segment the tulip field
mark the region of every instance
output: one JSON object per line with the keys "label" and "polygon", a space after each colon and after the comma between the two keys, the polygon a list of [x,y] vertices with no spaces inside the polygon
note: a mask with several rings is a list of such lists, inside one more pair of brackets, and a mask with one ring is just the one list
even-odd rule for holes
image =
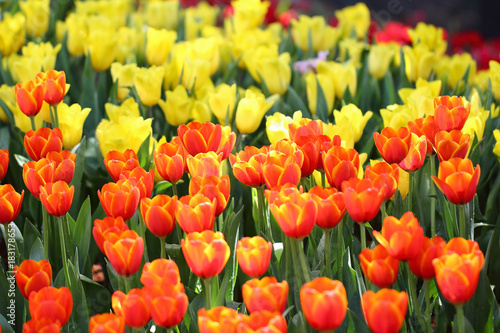
{"label": "tulip field", "polygon": [[197,1],[193,0],[109,0],[75,1],[24,0],[0,3],[0,332],[191,332],[195,333],[364,332],[386,333],[397,332],[500,332],[500,116],[500,42],[484,40],[477,32],[459,33],[421,22],[414,26],[375,20],[363,2],[320,16],[307,16],[291,2],[272,0]]}

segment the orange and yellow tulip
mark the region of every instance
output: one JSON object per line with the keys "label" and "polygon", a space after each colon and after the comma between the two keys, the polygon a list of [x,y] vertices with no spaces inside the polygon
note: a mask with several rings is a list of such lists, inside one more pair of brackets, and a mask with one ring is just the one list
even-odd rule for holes
{"label": "orange and yellow tulip", "polygon": [[126,294],[120,291],[116,291],[113,293],[111,301],[113,310],[115,314],[123,319],[126,325],[135,328],[140,328],[147,324],[150,321],[151,317],[145,298],[145,294],[143,290],[139,289],[132,289]]}
{"label": "orange and yellow tulip", "polygon": [[188,195],[181,197],[177,203],[177,208],[175,214],[176,219],[179,225],[185,233],[200,232],[207,230],[212,230],[214,225],[216,208],[216,199],[211,200],[201,193],[192,196]]}
{"label": "orange and yellow tulip", "polygon": [[304,158],[301,168],[301,177],[306,177],[310,175],[317,169],[318,165],[322,159],[321,155],[322,141],[318,136],[301,136],[294,141],[298,146],[301,151],[302,151]]}
{"label": "orange and yellow tulip", "polygon": [[435,140],[436,133],[439,132],[439,128],[433,116],[429,115],[424,118],[419,118],[408,122],[408,127],[412,133],[416,134],[418,137],[425,136],[427,140],[427,155],[432,155],[435,153],[433,148]]}
{"label": "orange and yellow tulip", "polygon": [[46,72],[42,72],[38,73],[36,77],[36,81],[43,86],[44,97],[43,98],[46,103],[53,105],[55,105],[62,101],[65,95],[66,91],[66,76],[64,71],[49,70]]}
{"label": "orange and yellow tulip", "polygon": [[9,153],[8,149],[0,149],[0,182],[1,182],[7,173],[9,161]]}
{"label": "orange and yellow tulip", "polygon": [[106,239],[108,233],[120,234],[124,231],[130,230],[121,216],[116,218],[112,217],[105,217],[103,220],[97,219],[94,221],[94,225],[92,233],[95,241],[102,253],[104,253],[104,242]]}
{"label": "orange and yellow tulip", "polygon": [[175,326],[181,323],[189,305],[188,297],[184,292],[184,286],[180,283],[176,284],[164,283],[162,284],[147,288],[145,292],[147,304],[153,320],[158,326],[170,328]]}
{"label": "orange and yellow tulip", "polygon": [[61,333],[61,326],[58,321],[54,322],[48,318],[44,317],[38,319],[32,319],[26,322],[23,326],[23,333]]}
{"label": "orange and yellow tulip", "polygon": [[44,158],[38,161],[30,161],[23,164],[23,179],[26,186],[33,196],[38,199],[40,195],[40,187],[52,182],[54,178],[55,168],[55,163],[47,159]]}
{"label": "orange and yellow tulip", "polygon": [[233,169],[233,173],[236,179],[237,179],[246,186],[255,187],[261,186],[266,183],[263,175],[263,165],[266,163],[268,155],[269,147],[265,146],[259,149],[253,146],[246,146],[243,151],[241,151],[235,155],[230,154],[229,159]]}
{"label": "orange and yellow tulip", "polygon": [[399,178],[399,169],[398,165],[394,163],[389,165],[386,161],[381,161],[376,163],[372,166],[368,165],[365,169],[365,178],[372,180],[373,184],[377,187],[381,189],[386,185],[384,195],[384,201],[390,200],[398,188]]}
{"label": "orange and yellow tulip", "polygon": [[329,229],[335,227],[342,219],[346,211],[344,196],[342,192],[338,192],[335,188],[323,188],[319,185],[310,189],[308,192],[317,203],[318,211],[316,222],[316,225],[323,229]]}
{"label": "orange and yellow tulip", "polygon": [[128,230],[121,233],[120,235],[116,234],[108,233],[103,245],[105,254],[113,267],[118,274],[123,276],[128,277],[134,274],[139,270],[144,250],[144,242],[142,238],[137,235],[134,231]]}
{"label": "orange and yellow tulip", "polygon": [[423,164],[425,160],[427,149],[427,141],[424,135],[418,139],[416,143],[411,143],[409,147],[408,153],[404,159],[398,165],[404,170],[408,172],[414,171],[420,168]]}
{"label": "orange and yellow tulip", "polygon": [[91,317],[89,321],[89,333],[125,333],[125,323],[123,319],[115,314],[111,313],[104,313],[102,314],[98,314]]}
{"label": "orange and yellow tulip", "polygon": [[17,284],[20,291],[24,298],[28,299],[31,292],[36,292],[45,287],[50,286],[52,278],[52,269],[50,264],[47,260],[42,260],[38,262],[34,260],[27,259],[22,262],[20,266],[14,266],[14,272],[16,279]]}
{"label": "orange and yellow tulip", "polygon": [[59,181],[63,181],[69,184],[73,178],[75,167],[76,158],[76,154],[71,152],[67,150],[62,150],[64,151],[58,152],[54,151],[50,152],[46,155],[46,159],[54,162],[54,175],[53,182]]}
{"label": "orange and yellow tulip", "polygon": [[448,160],[455,157],[461,158],[465,158],[468,154],[470,135],[468,134],[464,134],[458,130],[453,130],[449,132],[445,131],[441,131],[436,134],[435,139],[435,149],[437,153],[438,158],[440,162]]}
{"label": "orange and yellow tulip", "polygon": [[233,309],[222,306],[218,306],[209,310],[202,308],[198,311],[198,326],[201,333],[236,333],[237,327],[240,322],[243,318],[242,314]]}
{"label": "orange and yellow tulip", "polygon": [[66,324],[70,317],[73,306],[73,299],[70,290],[66,287],[57,288],[48,286],[30,294],[29,297],[29,308],[32,320],[41,320],[42,318],[46,318],[53,322],[58,322],[62,327]]}
{"label": "orange and yellow tulip", "polygon": [[202,177],[215,176],[219,177],[221,175],[221,171],[222,153],[218,154],[218,155],[214,152],[211,151],[206,153],[200,153],[195,156],[188,156],[186,161],[188,168],[191,177]]}
{"label": "orange and yellow tulip", "polygon": [[52,130],[49,128],[41,128],[35,131],[30,130],[25,134],[24,139],[24,143],[25,149],[29,156],[35,161],[37,161],[46,156],[48,152],[52,151],[61,152],[63,144],[62,134],[59,128],[56,128]]}
{"label": "orange and yellow tulip", "polygon": [[289,133],[291,140],[296,141],[299,137],[315,135],[323,135],[323,124],[321,120],[313,120],[306,118],[302,118],[297,122],[293,122],[288,125]]}
{"label": "orange and yellow tulip", "polygon": [[391,256],[396,259],[401,261],[405,261],[413,259],[418,255],[422,245],[424,237],[424,232],[413,212],[406,212],[399,220],[393,216],[389,216],[384,219],[381,232],[373,231],[373,235],[382,246],[384,246]]}
{"label": "orange and yellow tulip", "polygon": [[470,113],[471,107],[470,103],[468,103],[464,97],[452,96],[442,96],[434,98],[434,117],[440,131],[444,131],[461,130],[463,127]]}
{"label": "orange and yellow tulip", "polygon": [[324,277],[314,278],[311,282],[306,283],[301,287],[300,294],[300,301],[303,313],[307,321],[312,328],[319,331],[332,331],[338,328],[342,323],[346,315],[348,305],[345,287],[342,282]]}
{"label": "orange and yellow tulip", "polygon": [[16,192],[12,185],[7,184],[5,185],[0,185],[0,224],[4,224],[9,223],[15,220],[18,216],[20,212],[24,196],[24,189],[20,194]]}
{"label": "orange and yellow tulip", "polygon": [[201,177],[192,177],[189,186],[189,194],[193,196],[200,193],[207,197],[209,200],[214,201],[215,199],[216,205],[215,216],[219,216],[225,209],[229,199],[230,191],[230,180],[228,175],[222,175],[222,177],[213,176]]}
{"label": "orange and yellow tulip", "polygon": [[180,125],[178,128],[178,135],[183,146],[190,155],[194,156],[200,153],[206,153],[213,150],[216,154],[223,153],[222,159],[226,159],[229,155],[235,143],[235,134],[227,127],[223,127],[217,123],[217,125],[210,122],[203,123],[191,122],[186,125]]}
{"label": "orange and yellow tulip", "polygon": [[72,204],[73,199],[74,195],[74,186],[69,187],[67,183],[63,181],[58,181],[54,183],[47,183],[42,187],[40,187],[40,200],[49,214],[57,217],[65,215],[69,210]]}
{"label": "orange and yellow tulip", "polygon": [[242,271],[249,276],[256,278],[265,274],[269,266],[273,248],[272,244],[259,236],[252,237],[245,237],[238,241],[237,246],[236,253],[239,265]]}
{"label": "orange and yellow tulip", "polygon": [[277,312],[281,314],[285,311],[289,288],[287,281],[278,282],[276,278],[272,276],[267,276],[260,279],[253,279],[244,283],[242,287],[242,296],[246,307],[250,313],[264,311]]}
{"label": "orange and yellow tulip", "polygon": [[376,217],[379,211],[384,198],[385,192],[386,192],[383,185],[382,188],[377,187],[370,179],[359,179],[354,177],[349,180],[344,182],[342,185],[342,191],[344,195],[344,198],[347,211],[351,217],[355,222],[362,223],[370,221]]}
{"label": "orange and yellow tulip", "polygon": [[369,280],[371,282],[380,288],[385,288],[391,286],[396,281],[399,267],[399,260],[396,259],[390,256],[387,250],[381,245],[377,245],[373,250],[369,249],[363,249],[359,255],[360,265],[364,274]]}
{"label": "orange and yellow tulip", "polygon": [[370,290],[363,294],[361,303],[364,316],[370,330],[374,333],[396,333],[400,331],[403,325],[407,310],[408,304],[408,297],[405,291],[398,292],[392,289],[381,289],[376,293]]}
{"label": "orange and yellow tulip", "polygon": [[15,94],[17,103],[20,109],[25,115],[29,117],[33,117],[37,115],[40,111],[43,103],[44,93],[43,85],[36,83],[33,81],[26,81],[28,82],[20,83],[16,84],[15,89]]}
{"label": "orange and yellow tulip", "polygon": [[397,130],[391,127],[385,127],[380,133],[376,132],[373,134],[374,138],[375,144],[380,154],[385,161],[390,164],[395,163],[399,164],[408,154],[409,149],[411,141],[411,134],[410,130],[406,127],[401,127]]}
{"label": "orange and yellow tulip", "polygon": [[139,189],[140,193],[140,199],[147,198],[151,197],[154,185],[154,170],[147,171],[141,167],[137,167],[132,170],[124,170],[120,176],[120,179],[125,179],[131,182],[135,186]]}
{"label": "orange and yellow tulip", "polygon": [[189,268],[192,270],[194,274],[203,279],[209,279],[219,274],[225,266],[230,256],[230,250],[229,246],[224,239],[224,235],[220,232],[214,232],[210,230],[207,230],[200,233],[196,232],[189,233],[186,238],[181,240],[181,248]]}
{"label": "orange and yellow tulip", "polygon": [[161,144],[153,151],[154,161],[158,172],[163,179],[172,183],[178,182],[182,177],[184,173],[186,166],[186,154],[184,148],[180,145],[175,144],[175,142],[170,143],[166,142]]}
{"label": "orange and yellow tulip", "polygon": [[107,216],[117,217],[121,217],[125,220],[129,219],[134,215],[139,203],[141,194],[139,188],[135,186],[134,182],[128,180],[122,179],[115,183],[108,183],[103,186],[101,190],[98,190],[98,196],[102,206]]}
{"label": "orange and yellow tulip", "polygon": [[479,164],[473,169],[472,161],[468,159],[452,158],[451,160],[440,162],[438,173],[438,177],[432,176],[432,178],[437,187],[442,191],[451,203],[458,205],[464,204],[470,202],[474,197],[479,179],[481,170]]}
{"label": "orange and yellow tulip", "polygon": [[438,236],[434,236],[432,239],[425,237],[420,250],[417,256],[413,259],[409,261],[410,267],[415,276],[425,279],[431,279],[435,277],[435,271],[432,263],[435,258],[439,258],[444,252],[445,242],[442,238]]}
{"label": "orange and yellow tulip", "polygon": [[114,150],[109,151],[106,155],[106,157],[104,160],[104,164],[113,181],[116,182],[120,179],[120,175],[127,170],[132,170],[140,166],[138,158],[135,152],[131,149],[127,149],[124,153]]}
{"label": "orange and yellow tulip", "polygon": [[157,237],[165,237],[171,233],[172,233],[175,228],[175,215],[177,204],[177,196],[171,197],[167,195],[157,195],[151,199],[146,197],[141,200],[140,209],[144,222],[151,233]]}
{"label": "orange and yellow tulip", "polygon": [[349,149],[339,146],[333,146],[330,150],[322,155],[323,167],[329,184],[339,190],[340,190],[343,182],[357,176],[360,165],[359,154],[355,149]]}
{"label": "orange and yellow tulip", "polygon": [[146,263],[143,268],[140,280],[142,284],[146,287],[151,287],[165,283],[176,285],[180,283],[180,276],[179,270],[177,264],[173,260],[167,259],[156,259],[156,260]]}
{"label": "orange and yellow tulip", "polygon": [[285,319],[280,313],[267,311],[260,311],[258,312],[253,312],[248,316],[244,316],[237,326],[237,333],[287,333],[287,324]]}
{"label": "orange and yellow tulip", "polygon": [[269,153],[266,161],[262,169],[265,182],[267,188],[272,190],[273,188],[287,184],[291,184],[295,186],[299,183],[301,176],[301,166],[303,161],[303,157],[302,153],[289,155],[272,149]]}

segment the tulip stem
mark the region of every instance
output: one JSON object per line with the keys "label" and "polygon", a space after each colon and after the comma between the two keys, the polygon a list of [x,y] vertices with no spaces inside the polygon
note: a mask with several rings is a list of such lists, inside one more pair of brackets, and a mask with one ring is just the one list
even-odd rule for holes
{"label": "tulip stem", "polygon": [[421,327],[424,332],[428,331],[428,327],[422,315],[421,310],[419,306],[418,299],[416,291],[416,287],[414,283],[413,274],[412,272],[408,261],[405,261],[404,264],[406,267],[408,278],[408,289],[410,296],[409,300],[410,304],[410,314],[412,310],[411,306],[413,306],[413,311],[416,315],[419,323]]}
{"label": "tulip stem", "polygon": [[[431,216],[431,237],[434,237],[436,234],[435,210],[436,202],[436,191],[434,183],[432,179],[432,177],[430,181],[431,200],[430,204]],[[435,176],[435,165],[434,156],[429,156],[430,162],[431,176]]]}
{"label": "tulip stem", "polygon": [[413,172],[409,172],[409,189],[407,199],[408,197],[408,211],[411,212],[412,210],[413,191],[414,189],[414,177],[415,173]]}
{"label": "tulip stem", "polygon": [[203,279],[204,285],[205,303],[205,308],[208,310],[212,309],[211,308],[211,279]]}
{"label": "tulip stem", "polygon": [[52,125],[53,128],[59,127],[59,121],[57,111],[55,107],[51,105],[49,105],[49,109]]}
{"label": "tulip stem", "polygon": [[36,126],[34,116],[32,117],[28,117],[30,118],[31,126],[33,131],[36,131]]}
{"label": "tulip stem", "polygon": [[383,220],[384,222],[384,219],[388,216],[386,210],[386,203],[384,200],[381,205],[380,211],[381,211],[382,222]]}
{"label": "tulip stem", "polygon": [[465,333],[465,318],[464,314],[463,305],[459,305],[461,306],[456,306],[457,316],[457,323],[454,323],[457,325],[458,329],[458,333]]}
{"label": "tulip stem", "polygon": [[322,170],[321,172],[320,170],[321,176],[321,184],[324,189],[326,186],[326,174],[324,170]]}
{"label": "tulip stem", "polygon": [[125,293],[128,294],[130,292],[131,288],[131,277],[127,276],[125,276],[123,277],[125,284]]}
{"label": "tulip stem", "polygon": [[430,309],[431,311],[430,292],[430,281],[429,279],[425,279],[424,281],[425,295],[425,301],[426,305],[425,312],[425,318],[426,322],[430,323],[431,322],[431,318],[430,316],[431,314]]}
{"label": "tulip stem", "polygon": [[468,238],[466,234],[465,221],[465,206],[463,203],[462,205],[458,205],[459,215],[459,223],[460,233],[460,237],[464,238]]}
{"label": "tulip stem", "polygon": [[160,242],[161,246],[160,250],[161,250],[160,254],[160,258],[163,259],[167,259],[166,254],[166,241],[165,237],[160,237]]}
{"label": "tulip stem", "polygon": [[343,224],[346,223],[346,218],[344,215],[344,217],[340,222],[338,225],[338,230],[337,228],[338,236],[338,242],[337,265],[338,269],[337,278],[342,281],[342,275],[343,257],[342,259],[343,253],[343,248],[342,244],[343,240]]}
{"label": "tulip stem", "polygon": [[325,238],[325,267],[326,277],[331,278],[331,251],[331,231],[330,229],[326,229],[324,230]]}
{"label": "tulip stem", "polygon": [[139,218],[139,221],[140,235],[143,239],[144,243],[144,252],[143,254],[145,262],[149,262],[149,258],[147,245],[146,238],[146,226],[142,216],[142,214],[138,214]]}
{"label": "tulip stem", "polygon": [[177,186],[176,182],[172,182],[171,184],[172,184],[173,195],[176,196],[178,196],[177,187]]}
{"label": "tulip stem", "polygon": [[261,237],[262,229],[264,229],[264,233],[268,240],[274,243],[270,223],[268,223],[266,213],[266,201],[264,191],[265,191],[263,186],[257,188],[258,202],[259,216],[259,220],[256,226],[257,235]]}
{"label": "tulip stem", "polygon": [[59,217],[59,234],[61,249],[62,258],[63,264],[63,268],[65,276],[67,286],[71,289],[71,284],[69,276],[69,272],[68,268],[66,252],[65,239],[64,230],[63,232],[64,225],[64,221],[63,217]]}
{"label": "tulip stem", "polygon": [[66,214],[61,217],[63,222],[63,229],[65,237],[65,240],[68,245],[68,247],[67,249],[71,260],[74,259],[74,253],[72,245],[70,233],[68,223],[67,216]]}
{"label": "tulip stem", "polygon": [[360,223],[360,230],[361,246],[361,250],[367,249],[366,248],[366,230],[365,232],[366,227],[365,227],[364,223]]}
{"label": "tulip stem", "polygon": [[49,261],[49,240],[50,236],[49,227],[49,219],[50,217],[45,207],[45,206],[42,205],[43,225],[43,229],[44,249],[44,259],[48,261]]}
{"label": "tulip stem", "polygon": [[296,246],[299,258],[300,264],[304,278],[304,283],[310,282],[311,281],[311,277],[309,265],[305,256],[304,250],[303,247],[303,242],[300,240],[296,240]]}

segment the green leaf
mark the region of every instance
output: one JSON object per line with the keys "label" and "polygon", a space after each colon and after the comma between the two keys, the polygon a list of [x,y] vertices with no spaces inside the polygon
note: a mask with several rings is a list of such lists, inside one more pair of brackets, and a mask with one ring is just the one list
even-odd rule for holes
{"label": "green leaf", "polygon": [[74,246],[79,249],[78,256],[79,254],[79,270],[82,271],[88,256],[92,232],[91,208],[90,205],[90,197],[87,197],[80,209],[77,220],[72,233],[72,241]]}
{"label": "green leaf", "polygon": [[297,111],[298,110],[302,111],[302,114],[304,118],[312,118],[308,108],[307,107],[304,103],[303,99],[302,99],[292,87],[292,86],[288,85],[288,89],[286,95],[286,103],[290,105],[292,108],[293,112]]}
{"label": "green leaf", "polygon": [[24,156],[16,154],[14,154],[14,157],[17,162],[21,168],[22,168],[24,164],[31,161],[31,160]]}
{"label": "green leaf", "polygon": [[[3,109],[3,110],[6,115],[8,119],[8,122],[12,125],[10,126],[15,126],[15,120],[12,111],[7,106],[4,102],[4,101],[0,99],[0,108]],[[8,129],[8,127],[4,127],[7,129]],[[2,67],[1,65],[0,67]]]}
{"label": "green leaf", "polygon": [[74,174],[72,180],[69,185],[75,188],[74,194],[73,203],[70,209],[70,216],[76,216],[81,202],[81,198],[80,197],[82,193],[82,179],[85,167],[86,138],[87,137],[83,137],[76,150],[76,157]]}
{"label": "green leaf", "polygon": [[[36,227],[31,223],[29,219],[26,218],[25,220],[23,232],[24,237],[25,247],[24,257],[31,257],[30,253],[32,252],[32,248],[34,244],[37,239],[41,239],[42,237],[40,233]],[[43,253],[42,251],[42,255],[43,257]]]}
{"label": "green leaf", "polygon": [[87,304],[87,300],[79,274],[78,267],[74,265],[69,259],[68,261],[68,266],[69,276],[71,288],[70,288],[73,298],[73,308],[71,316],[72,322],[75,326],[71,329],[77,332],[85,331],[88,327],[89,321],[89,314]]}
{"label": "green leaf", "polygon": [[394,104],[397,102],[396,89],[392,75],[390,71],[388,70],[383,80],[383,105],[386,106]]}
{"label": "green leaf", "polygon": [[[0,314],[0,323],[1,331],[7,333],[13,333],[15,332],[12,328],[8,321],[4,316]],[[1,65],[0,67],[2,67]]]}
{"label": "green leaf", "polygon": [[31,246],[31,251],[28,258],[32,260],[39,261],[43,259],[44,259],[44,248],[42,242],[40,238],[36,238],[36,239],[32,247]]}
{"label": "green leaf", "polygon": [[90,311],[90,316],[97,314],[108,312],[111,307],[111,295],[108,290],[98,283],[81,274],[80,275],[80,279],[82,283],[85,293]]}
{"label": "green leaf", "polygon": [[146,170],[149,170],[150,164],[150,159],[151,157],[149,151],[151,135],[150,133],[145,140],[143,142],[140,147],[138,151],[137,156],[140,162],[140,166]]}
{"label": "green leaf", "polygon": [[321,120],[326,123],[328,122],[328,118],[329,112],[328,107],[324,93],[319,81],[317,77],[316,79],[317,87],[317,91],[316,112],[316,116]]}
{"label": "green leaf", "polygon": [[118,275],[112,266],[107,258],[105,258],[107,271],[111,286],[112,286],[113,290],[119,290],[118,286],[119,286],[118,280],[122,277],[118,276]]}

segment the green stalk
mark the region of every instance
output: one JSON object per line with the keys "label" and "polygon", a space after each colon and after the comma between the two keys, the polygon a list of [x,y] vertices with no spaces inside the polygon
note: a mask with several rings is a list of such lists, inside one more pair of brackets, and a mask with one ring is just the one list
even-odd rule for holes
{"label": "green stalk", "polygon": [[[259,219],[256,222],[256,230],[257,236],[261,236],[262,230],[263,228],[266,229],[265,224],[266,224],[265,217],[265,202],[264,187],[262,186],[256,189],[257,191]],[[267,230],[265,230],[265,234],[268,238],[268,240],[270,240],[268,236]]]}
{"label": "green stalk", "polygon": [[59,234],[61,249],[62,258],[63,264],[63,268],[67,286],[71,289],[71,284],[69,276],[69,272],[68,268],[66,252],[65,239],[65,237],[63,229],[64,221],[63,217],[58,217],[59,221]]}
{"label": "green stalk", "polygon": [[326,275],[328,278],[332,278],[331,269],[331,231],[330,229],[326,229],[324,230],[325,238],[325,269]]}
{"label": "green stalk", "polygon": [[50,216],[47,211],[45,207],[42,205],[43,225],[43,229],[44,249],[44,259],[48,261],[49,261],[49,240],[50,236],[49,227],[49,222]]}
{"label": "green stalk", "polygon": [[321,175],[321,183],[323,188],[327,187],[326,186],[326,174],[324,170],[322,170],[320,171]]}
{"label": "green stalk", "polygon": [[178,196],[177,185],[177,184],[178,183],[174,182],[170,184],[172,184],[173,195]]}
{"label": "green stalk", "polygon": [[205,303],[205,308],[208,310],[210,310],[212,305],[211,302],[211,279],[203,279],[204,285]]}
{"label": "green stalk", "polygon": [[125,293],[128,294],[132,288],[131,287],[131,277],[127,277],[125,276],[123,277],[125,284]]}
{"label": "green stalk", "polygon": [[457,315],[457,322],[456,324],[458,328],[458,333],[465,333],[465,318],[464,314],[463,305],[459,305],[461,306],[454,306],[456,307]]}
{"label": "green stalk", "polygon": [[160,237],[160,242],[161,246],[160,250],[161,250],[160,254],[160,258],[164,259],[168,258],[166,256],[166,241],[165,237]]}
{"label": "green stalk", "polygon": [[63,222],[63,229],[66,243],[69,245],[67,249],[70,257],[70,260],[74,259],[74,253],[71,241],[72,240],[70,234],[67,217],[67,214],[66,214],[61,217]]}
{"label": "green stalk", "polygon": [[59,127],[59,121],[58,112],[56,107],[52,105],[50,105],[50,108],[52,108],[54,114],[55,122],[54,127]]}
{"label": "green stalk", "polygon": [[432,280],[426,279],[424,280],[425,296],[425,301],[426,305],[425,312],[425,321],[428,323],[432,322],[431,321],[431,314],[430,309],[431,311],[430,292],[430,281]]}
{"label": "green stalk", "polygon": [[361,250],[367,249],[366,248],[366,234],[365,229],[366,229],[365,225],[360,223],[360,230],[361,246]]}
{"label": "green stalk", "polygon": [[[436,208],[435,210],[436,202],[436,189],[434,183],[434,182],[431,177],[430,183],[431,199],[430,205],[431,215],[431,237],[435,236],[436,234],[436,229],[435,214]],[[435,176],[435,160],[434,162],[435,157],[434,156],[430,156],[429,158],[430,160],[431,176]]]}
{"label": "green stalk", "polygon": [[36,126],[34,116],[32,117],[28,117],[30,118],[31,126],[33,131],[36,131]]}
{"label": "green stalk", "polygon": [[337,228],[338,236],[338,242],[337,255],[338,279],[341,280],[342,278],[343,258],[342,260],[343,252],[343,231],[343,226],[345,222],[346,224],[346,217],[345,215],[338,225],[338,230]]}
{"label": "green stalk", "polygon": [[176,230],[179,242],[179,246],[181,243],[182,238],[183,240],[183,231],[179,225],[177,224],[175,228],[176,228]]}
{"label": "green stalk", "polygon": [[386,201],[383,201],[381,206],[380,209],[381,213],[382,221],[388,216],[386,210]]}
{"label": "green stalk", "polygon": [[311,277],[309,265],[305,256],[304,250],[303,248],[303,244],[301,240],[296,240],[296,246],[298,254],[298,260],[300,261],[300,265],[303,275],[304,275],[305,283],[311,281]]}
{"label": "green stalk", "polygon": [[409,190],[407,200],[408,198],[408,212],[411,212],[412,210],[413,191],[414,184],[414,172],[409,172]]}
{"label": "green stalk", "polygon": [[146,226],[141,213],[139,213],[139,219],[140,235],[143,239],[144,246],[144,250],[143,255],[145,262],[149,262],[149,258],[147,245],[146,238]]}
{"label": "green stalk", "polygon": [[459,223],[460,237],[464,238],[469,238],[467,237],[466,237],[465,222],[465,205],[461,204],[463,205],[458,205],[459,215]]}
{"label": "green stalk", "polygon": [[[410,305],[413,305],[413,311],[416,315],[419,323],[423,331],[428,331],[428,328],[425,321],[423,317],[419,306],[418,299],[416,291],[416,287],[412,276],[412,272],[408,261],[405,261],[404,264],[406,267],[407,272],[408,276],[408,286],[410,297],[409,296]],[[411,309],[410,307],[410,311],[412,311]]]}

